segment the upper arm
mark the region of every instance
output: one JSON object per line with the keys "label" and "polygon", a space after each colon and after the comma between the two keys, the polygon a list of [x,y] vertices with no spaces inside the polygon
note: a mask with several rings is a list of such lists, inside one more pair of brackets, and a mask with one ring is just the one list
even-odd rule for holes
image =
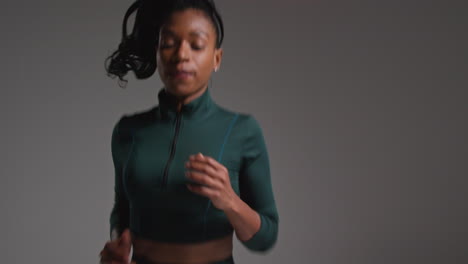
{"label": "upper arm", "polygon": [[244,138],[241,170],[239,174],[239,180],[240,198],[245,202],[260,215],[261,223],[260,229],[250,240],[241,242],[249,249],[259,251],[265,251],[273,247],[277,239],[279,218],[274,197],[270,172],[269,156],[262,130],[258,122],[252,116],[248,116],[245,126],[246,137]]}
{"label": "upper arm", "polygon": [[128,200],[124,191],[123,184],[123,178],[124,152],[124,137],[122,131],[121,124],[124,117],[121,117],[118,122],[114,126],[112,131],[111,144],[111,148],[112,158],[114,166],[114,201],[109,220],[111,237],[113,229],[115,229],[119,235],[129,224],[129,205]]}

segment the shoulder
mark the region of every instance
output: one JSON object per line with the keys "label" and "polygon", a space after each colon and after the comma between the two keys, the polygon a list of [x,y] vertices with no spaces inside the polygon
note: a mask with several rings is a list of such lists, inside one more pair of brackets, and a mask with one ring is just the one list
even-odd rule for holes
{"label": "shoulder", "polygon": [[246,129],[250,131],[257,130],[261,130],[261,127],[259,122],[253,114],[237,111],[231,110],[224,107],[222,107],[218,105],[219,112],[220,112],[232,118],[235,118],[235,125],[237,128]]}
{"label": "shoulder", "polygon": [[117,121],[114,126],[114,131],[118,131],[121,134],[126,134],[131,133],[135,130],[148,125],[155,120],[155,116],[158,106],[155,106],[148,109],[143,110],[131,113],[124,114],[120,116],[120,117]]}
{"label": "shoulder", "polygon": [[121,115],[115,123],[112,132],[112,137],[111,142],[114,159],[121,157],[126,153],[131,146],[134,139],[134,131],[140,128],[150,124],[150,122],[154,117],[154,112],[157,106],[149,109],[128,114]]}
{"label": "shoulder", "polygon": [[257,142],[263,140],[263,132],[262,127],[260,123],[254,114],[243,112],[230,110],[223,107],[219,107],[220,111],[224,112],[231,122],[232,126],[232,135],[236,140],[240,140],[242,145],[247,144],[250,142]]}
{"label": "shoulder", "polygon": [[238,128],[243,131],[243,133],[249,137],[255,137],[262,136],[263,133],[261,125],[257,118],[252,114],[248,113],[238,113],[238,117],[237,124]]}

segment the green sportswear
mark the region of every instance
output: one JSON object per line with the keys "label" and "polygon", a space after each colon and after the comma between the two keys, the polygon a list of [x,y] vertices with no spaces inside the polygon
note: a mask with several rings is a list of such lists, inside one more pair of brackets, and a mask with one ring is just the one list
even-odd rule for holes
{"label": "green sportswear", "polygon": [[121,116],[113,128],[111,144],[113,161],[115,170],[114,203],[110,216],[110,230],[115,229],[119,234],[128,227],[135,235],[157,241],[183,243],[201,242],[226,236],[234,231],[225,213],[212,205],[209,198],[192,192],[185,185],[191,181],[185,176],[185,162],[189,160],[189,156],[198,153],[214,158],[228,169],[231,185],[236,194],[247,204],[260,215],[261,227],[248,241],[241,241],[248,249],[256,251],[265,251],[273,247],[277,239],[279,218],[275,202],[270,174],[269,158],[261,127],[252,115],[231,111],[219,106],[211,97],[209,87],[201,95],[185,105],[178,112],[174,98],[163,87],[158,93],[159,104],[147,110]]}

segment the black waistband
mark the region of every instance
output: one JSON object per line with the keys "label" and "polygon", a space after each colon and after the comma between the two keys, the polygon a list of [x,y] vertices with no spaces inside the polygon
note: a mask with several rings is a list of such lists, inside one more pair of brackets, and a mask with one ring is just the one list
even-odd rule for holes
{"label": "black waistband", "polygon": [[[172,264],[170,263],[158,263],[147,260],[146,258],[134,255],[132,257],[132,261],[135,261],[136,263],[137,264]],[[233,256],[232,255],[227,258],[223,260],[214,262],[209,264],[235,264]]]}

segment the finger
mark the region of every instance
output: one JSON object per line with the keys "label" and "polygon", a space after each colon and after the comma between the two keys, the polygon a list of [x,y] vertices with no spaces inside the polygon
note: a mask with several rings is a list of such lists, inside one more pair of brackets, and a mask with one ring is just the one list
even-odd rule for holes
{"label": "finger", "polygon": [[196,185],[191,184],[187,184],[187,188],[191,191],[197,194],[210,198],[210,199],[217,196],[219,192],[216,190],[212,189],[208,187]]}
{"label": "finger", "polygon": [[128,262],[128,255],[126,258],[121,255],[115,253],[109,252],[105,252],[101,255],[101,259],[102,261],[113,262],[115,261],[120,263],[121,262],[129,263]]}
{"label": "finger", "polygon": [[99,256],[102,262],[103,261],[109,260],[109,251],[105,249],[103,249],[99,254]]}
{"label": "finger", "polygon": [[204,162],[208,164],[214,168],[216,170],[218,170],[228,172],[227,168],[222,164],[220,163],[215,159],[211,157],[206,155],[203,155],[200,153],[195,155],[190,155],[189,159],[190,161],[192,160],[197,161]]}
{"label": "finger", "polygon": [[197,153],[199,154],[191,155],[189,157],[189,161],[191,161],[205,163],[210,166],[212,166],[214,170],[215,170],[219,169],[208,162],[208,161],[210,157],[208,156],[202,155],[201,153]]}
{"label": "finger", "polygon": [[224,172],[228,172],[227,168],[223,165],[213,158],[208,156],[205,156],[205,162],[206,162],[212,166],[217,170],[224,171]]}
{"label": "finger", "polygon": [[106,243],[103,250],[104,251],[112,253],[117,252],[119,249],[119,241],[117,240],[113,241],[111,241]]}
{"label": "finger", "polygon": [[129,229],[128,228],[123,231],[121,236],[119,240],[119,246],[130,247],[131,243],[131,238]]}
{"label": "finger", "polygon": [[185,167],[190,170],[194,170],[199,172],[204,173],[211,177],[217,177],[218,171],[213,167],[205,162],[203,162],[196,160],[191,160],[193,161],[188,161],[185,163]]}
{"label": "finger", "polygon": [[99,263],[102,264],[118,264],[129,263],[127,262],[118,261],[112,260],[107,260],[101,259]]}
{"label": "finger", "polygon": [[104,249],[101,254],[103,260],[112,261],[124,261],[128,262],[129,258],[127,250],[121,246],[118,246],[117,241],[113,242],[107,243]]}
{"label": "finger", "polygon": [[102,251],[101,250],[101,254],[109,254],[109,252],[113,252],[115,249],[116,244],[113,242],[107,242],[104,247]]}
{"label": "finger", "polygon": [[198,154],[194,154],[190,156],[191,158],[195,159],[204,160],[206,156],[204,155],[200,152],[196,153]]}
{"label": "finger", "polygon": [[105,254],[102,254],[100,260],[101,258],[101,262],[109,262],[113,261],[113,257],[107,253],[103,253]]}
{"label": "finger", "polygon": [[218,189],[222,187],[222,180],[217,178],[211,177],[203,173],[198,172],[194,171],[186,171],[185,174],[187,178],[193,181],[196,183],[203,185],[209,188]]}

